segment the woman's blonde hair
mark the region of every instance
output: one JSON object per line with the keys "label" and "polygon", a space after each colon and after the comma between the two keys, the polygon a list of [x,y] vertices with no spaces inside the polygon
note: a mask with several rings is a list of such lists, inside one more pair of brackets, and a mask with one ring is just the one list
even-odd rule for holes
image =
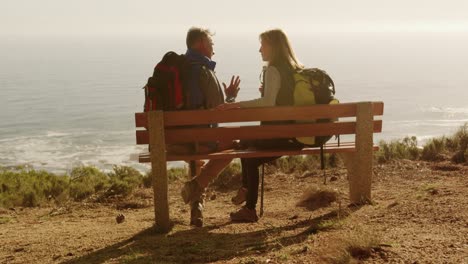
{"label": "woman's blonde hair", "polygon": [[305,67],[298,61],[292,48],[289,40],[285,33],[280,29],[273,29],[264,32],[260,34],[260,40],[266,42],[272,46],[272,58],[269,64],[272,65],[278,64],[285,63],[289,66],[294,70],[299,70]]}

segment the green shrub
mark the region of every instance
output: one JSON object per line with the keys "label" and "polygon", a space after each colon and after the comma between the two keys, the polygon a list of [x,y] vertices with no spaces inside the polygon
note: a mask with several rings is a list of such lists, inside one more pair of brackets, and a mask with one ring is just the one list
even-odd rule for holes
{"label": "green shrub", "polygon": [[39,171],[22,168],[9,170],[2,168],[0,171],[0,206],[8,207],[11,206],[18,206],[33,207],[51,201],[58,201],[67,196],[68,182],[66,177],[54,175],[54,174],[44,171]]}
{"label": "green shrub", "polygon": [[454,135],[447,143],[447,148],[448,148],[453,151],[456,152],[452,157],[452,161],[456,163],[467,163],[468,161],[468,123],[465,123]]}
{"label": "green shrub", "polygon": [[109,177],[104,173],[94,167],[88,166],[81,166],[73,169],[70,174],[70,197],[76,201],[80,201],[98,192],[106,189],[109,185]]}
{"label": "green shrub", "polygon": [[[177,180],[182,180],[187,179],[188,181],[188,174],[187,167],[173,167],[167,170],[168,183],[169,181],[169,183],[173,182]],[[147,188],[151,188],[153,185],[153,175],[151,170],[150,170],[143,176],[142,180],[143,186]]]}
{"label": "green shrub", "polygon": [[460,150],[468,150],[468,123],[466,123],[459,131],[456,135],[459,141]]}
{"label": "green shrub", "polygon": [[458,129],[453,135],[448,137],[444,136],[438,138],[434,138],[428,141],[421,150],[418,147],[416,137],[406,137],[401,140],[394,140],[388,143],[384,141],[379,142],[380,148],[376,155],[377,161],[380,163],[386,162],[395,159],[408,159],[415,160],[419,159],[429,161],[436,161],[444,159],[444,154],[448,154],[447,152],[455,153],[452,157],[452,161],[458,163],[467,162],[464,154],[468,147],[468,123],[466,123]]}
{"label": "green shrub", "polygon": [[427,142],[424,147],[422,151],[421,157],[423,160],[430,161],[434,161],[441,160],[442,158],[441,154],[445,151],[446,147],[446,140],[445,136],[440,138],[434,138]]}
{"label": "green shrub", "polygon": [[450,144],[447,144],[449,149],[453,151],[460,151],[465,152],[468,148],[468,123],[465,123],[464,125],[460,127],[457,131],[450,139]]}
{"label": "green shrub", "polygon": [[153,185],[153,179],[152,172],[151,170],[149,171],[144,175],[142,180],[143,184],[144,187],[147,188],[151,188]]}
{"label": "green shrub", "polygon": [[[320,165],[320,156],[318,155],[305,155],[301,156],[294,156],[294,158],[290,159],[286,159],[290,164],[289,163],[290,166],[289,171],[293,172],[294,171],[298,173],[302,173],[306,171],[310,171],[316,169],[318,169]],[[283,173],[288,173],[288,171],[284,169]],[[325,161],[327,158],[327,156],[325,156]]]}
{"label": "green shrub", "polygon": [[400,140],[394,140],[388,143],[384,141],[380,141],[379,146],[379,151],[375,154],[379,163],[383,163],[395,159],[406,159],[415,160],[419,158],[421,152],[417,144],[417,139],[414,135],[413,137],[406,137]]}
{"label": "green shrub", "polygon": [[335,153],[331,153],[333,154],[327,155],[327,163],[329,167],[334,168],[338,167],[340,163],[340,159],[338,155]]}
{"label": "green shrub", "polygon": [[113,171],[108,174],[110,187],[106,190],[106,196],[118,195],[125,196],[129,195],[132,191],[143,184],[143,176],[140,172],[135,169],[131,167],[125,166],[114,166]]}
{"label": "green shrub", "polygon": [[169,182],[173,182],[177,180],[182,180],[189,179],[188,176],[188,171],[187,167],[172,167],[167,171],[168,179]]}
{"label": "green shrub", "polygon": [[23,199],[21,205],[25,207],[35,207],[39,205],[39,200],[40,198],[36,192],[32,191],[29,191],[23,194]]}
{"label": "green shrub", "polygon": [[[302,171],[311,170],[320,168],[320,164],[321,160],[320,159],[320,155],[305,155],[303,159],[303,163]],[[325,155],[325,159],[327,160],[327,156],[329,155]]]}
{"label": "green shrub", "polygon": [[238,162],[232,162],[220,173],[219,177],[223,178],[226,177],[231,177],[242,173],[241,170],[241,164]]}
{"label": "green shrub", "polygon": [[[321,168],[321,164],[320,155],[299,155],[295,156],[286,156],[276,160],[272,164],[277,170],[286,173],[294,173],[292,172],[302,173],[306,171],[310,171],[317,170]],[[341,160],[337,154],[334,153],[330,154],[325,154],[324,157],[325,168],[335,168],[339,166]]]}
{"label": "green shrub", "polygon": [[305,171],[310,170],[317,164],[316,162],[315,155],[307,155],[305,156],[299,155],[295,156],[285,156],[280,158],[276,160],[272,163],[275,168],[284,173],[291,173],[296,172],[301,173]]}
{"label": "green shrub", "polygon": [[457,152],[452,156],[451,161],[458,164],[463,163],[464,163],[468,160],[466,158],[466,153],[462,151],[459,151]]}
{"label": "green shrub", "polygon": [[282,157],[276,160],[272,163],[273,167],[277,168],[279,171],[287,173],[291,172],[294,166],[295,165],[289,162],[294,159],[290,159],[290,157]]}
{"label": "green shrub", "polygon": [[211,185],[218,189],[225,190],[227,190],[236,189],[240,187],[241,179],[242,176],[241,165],[239,162],[231,162],[219,175],[217,178],[215,178]]}
{"label": "green shrub", "polygon": [[25,167],[5,168],[0,167],[0,207],[7,207],[21,206],[30,207],[39,206],[46,203],[53,202],[59,203],[71,199],[76,201],[80,201],[94,195],[99,194],[98,198],[103,198],[112,195],[116,195],[125,196],[129,194],[136,188],[142,185],[144,178],[137,170],[130,167],[122,166],[114,166],[113,171],[107,174],[94,167],[83,166],[74,168],[69,175],[58,175],[44,171],[39,171]]}

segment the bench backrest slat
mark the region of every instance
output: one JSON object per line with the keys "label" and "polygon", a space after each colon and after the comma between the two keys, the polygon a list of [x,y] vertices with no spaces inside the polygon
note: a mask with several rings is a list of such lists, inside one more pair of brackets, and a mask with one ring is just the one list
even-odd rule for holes
{"label": "bench backrest slat", "polygon": [[[333,123],[297,124],[275,125],[254,126],[232,127],[206,128],[183,128],[165,129],[165,140],[166,144],[181,143],[225,140],[248,139],[257,139],[280,138],[285,136],[290,137],[322,136],[340,134],[354,134],[356,130],[356,122],[337,122]],[[137,144],[149,144],[149,134],[147,130],[136,131]],[[374,120],[373,131],[375,133],[381,132],[382,128],[382,120]]]}
{"label": "bench backrest slat", "polygon": [[[355,117],[357,110],[357,103],[342,103],[344,104],[329,105],[297,106],[254,108],[236,109],[224,111],[214,110],[177,111],[164,113],[164,121],[165,127],[191,125],[200,125],[216,123],[244,122],[267,121],[302,120],[311,120],[321,118],[332,118]],[[135,116],[136,127],[147,127],[147,113],[136,113]],[[383,115],[383,102],[372,102],[373,112],[373,116],[378,116]]]}

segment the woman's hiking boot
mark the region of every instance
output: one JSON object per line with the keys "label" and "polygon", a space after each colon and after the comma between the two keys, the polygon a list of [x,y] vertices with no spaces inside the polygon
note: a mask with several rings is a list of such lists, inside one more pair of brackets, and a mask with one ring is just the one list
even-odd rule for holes
{"label": "woman's hiking boot", "polygon": [[245,206],[238,211],[233,213],[230,213],[230,217],[233,222],[257,222],[259,218],[258,217],[255,209],[250,209]]}
{"label": "woman's hiking boot", "polygon": [[203,193],[203,189],[199,186],[198,182],[194,180],[192,180],[185,183],[181,191],[181,195],[185,204],[187,204],[190,202],[195,201],[201,197]]}
{"label": "woman's hiking boot", "polygon": [[232,203],[236,205],[239,205],[246,201],[247,191],[248,190],[244,187],[240,187],[242,188],[239,188],[235,196],[231,198]]}

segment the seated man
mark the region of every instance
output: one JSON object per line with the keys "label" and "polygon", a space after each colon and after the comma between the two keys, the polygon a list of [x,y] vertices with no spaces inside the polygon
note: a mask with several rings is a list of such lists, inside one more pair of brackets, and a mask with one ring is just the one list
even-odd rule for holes
{"label": "seated man", "polygon": [[[216,63],[210,59],[214,56],[212,33],[207,29],[193,27],[188,30],[186,41],[187,47],[186,57],[192,62],[189,75],[187,82],[187,86],[190,97],[188,109],[209,109],[214,108],[226,102],[233,102],[235,99],[239,90],[240,81],[239,76],[236,77],[232,76],[229,87],[223,82],[224,91],[227,98],[225,99],[219,82],[214,71]],[[203,225],[203,218],[202,213],[204,201],[203,191],[198,193],[196,197],[192,197],[189,201],[184,198],[185,203],[190,203],[191,209],[191,219],[190,224],[200,227]],[[229,148],[233,142],[203,142],[196,145],[196,152],[211,152]],[[207,165],[213,162],[209,161]],[[218,124],[211,124],[215,126]]]}

